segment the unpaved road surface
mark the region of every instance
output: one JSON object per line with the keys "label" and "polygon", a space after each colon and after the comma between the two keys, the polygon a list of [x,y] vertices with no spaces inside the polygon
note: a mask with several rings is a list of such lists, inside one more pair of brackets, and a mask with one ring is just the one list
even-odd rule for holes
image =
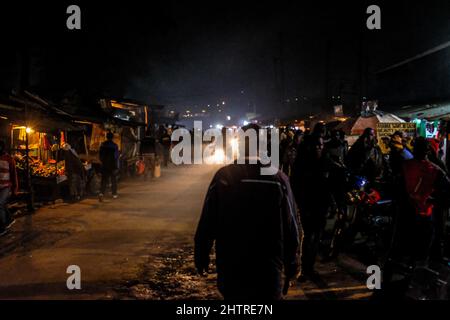
{"label": "unpaved road surface", "polygon": [[[121,183],[118,200],[107,198],[102,204],[96,199],[87,199],[75,204],[58,204],[41,208],[35,214],[20,217],[7,235],[0,238],[0,299],[149,299],[153,300],[182,299],[221,299],[215,287],[215,273],[202,278],[196,274],[193,263],[193,238],[207,188],[217,167],[204,165],[172,167],[164,169],[161,178],[148,181],[137,179]],[[371,294],[365,287],[363,267],[354,261],[343,256],[338,262],[318,265],[323,280],[314,283],[310,282],[299,284],[291,289],[288,299],[357,299],[366,298]],[[66,284],[69,275],[65,272],[70,264],[81,267],[81,290],[68,290]]]}

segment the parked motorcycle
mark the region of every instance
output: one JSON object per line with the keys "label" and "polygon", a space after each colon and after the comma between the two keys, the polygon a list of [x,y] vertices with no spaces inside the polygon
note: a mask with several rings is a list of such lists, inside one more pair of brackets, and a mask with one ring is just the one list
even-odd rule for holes
{"label": "parked motorcycle", "polygon": [[371,186],[366,178],[361,176],[348,176],[347,182],[346,203],[346,208],[337,212],[330,245],[329,250],[329,258],[335,258],[344,249],[355,243],[358,233],[368,249],[374,251],[387,250],[391,239],[392,223],[393,219],[392,208],[392,201],[389,199],[383,199],[382,195],[375,186]]}

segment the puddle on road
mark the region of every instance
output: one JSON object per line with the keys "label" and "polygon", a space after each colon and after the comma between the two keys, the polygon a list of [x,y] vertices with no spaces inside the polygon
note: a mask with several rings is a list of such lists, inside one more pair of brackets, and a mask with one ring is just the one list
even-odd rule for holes
{"label": "puddle on road", "polygon": [[216,288],[216,277],[215,273],[208,275],[208,277],[202,277],[198,275],[195,269],[193,259],[193,250],[192,246],[186,246],[179,248],[168,249],[165,253],[156,254],[149,257],[147,263],[141,266],[141,272],[138,279],[131,280],[113,290],[114,291],[113,298],[124,299],[170,300],[188,299],[192,300],[207,299],[222,299]]}

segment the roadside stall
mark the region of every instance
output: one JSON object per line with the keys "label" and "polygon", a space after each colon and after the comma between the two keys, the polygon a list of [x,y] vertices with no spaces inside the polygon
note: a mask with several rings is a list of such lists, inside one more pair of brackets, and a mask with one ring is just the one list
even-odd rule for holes
{"label": "roadside stall", "polygon": [[[385,113],[381,111],[374,111],[367,114],[360,116],[356,118],[349,118],[337,125],[336,129],[344,131],[346,135],[349,146],[353,145],[353,144],[364,131],[367,128],[372,128],[376,131],[380,146],[382,150],[385,142],[386,132],[397,126],[403,128],[405,121],[397,116],[393,114],[389,113]],[[380,135],[378,135],[378,128],[380,131]],[[410,127],[407,124],[406,127]],[[395,129],[392,133],[396,131]],[[383,151],[386,152],[386,149]]]}
{"label": "roadside stall", "polygon": [[15,93],[9,94],[2,104],[2,115],[4,119],[3,126],[8,128],[9,151],[15,159],[18,173],[20,192],[26,195],[28,209],[33,210],[34,199],[41,201],[53,201],[65,195],[68,185],[65,170],[65,163],[61,156],[60,148],[66,141],[67,132],[78,129],[67,119],[61,117],[54,112],[47,101],[34,94],[25,91],[20,94]]}
{"label": "roadside stall", "polygon": [[450,101],[440,101],[442,102],[403,107],[398,113],[403,117],[409,120],[416,125],[417,129],[418,135],[428,139],[438,148],[438,156],[449,168],[450,164],[450,157],[446,156],[450,153],[450,143],[448,142],[450,139]]}
{"label": "roadside stall", "polygon": [[36,127],[26,126],[19,124],[13,124],[11,128],[11,151],[15,159],[18,171],[19,181],[19,186],[26,186],[27,167],[28,167],[35,199],[45,201],[54,201],[60,197],[64,196],[67,188],[67,177],[65,174],[65,163],[60,156],[60,148],[65,142],[65,132],[52,125],[48,119],[44,126],[40,125]]}

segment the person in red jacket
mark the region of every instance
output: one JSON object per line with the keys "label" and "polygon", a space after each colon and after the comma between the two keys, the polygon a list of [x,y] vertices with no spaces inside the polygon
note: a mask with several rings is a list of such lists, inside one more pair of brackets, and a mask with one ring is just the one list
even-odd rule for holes
{"label": "person in red jacket", "polygon": [[414,159],[405,162],[402,167],[403,179],[403,183],[402,194],[400,198],[400,210],[397,223],[397,235],[396,239],[398,244],[397,248],[403,255],[408,257],[413,261],[426,261],[429,257],[430,249],[434,236],[434,227],[433,220],[435,219],[434,210],[435,206],[447,206],[450,198],[450,180],[444,171],[432,162],[428,160],[428,156],[430,149],[429,142],[425,139],[419,136],[414,143]]}
{"label": "person in red jacket", "polygon": [[11,194],[15,195],[18,191],[18,181],[15,161],[7,152],[6,154],[5,142],[0,140],[0,235],[4,234],[9,226],[11,226],[14,221],[10,215],[6,207],[7,201]]}

